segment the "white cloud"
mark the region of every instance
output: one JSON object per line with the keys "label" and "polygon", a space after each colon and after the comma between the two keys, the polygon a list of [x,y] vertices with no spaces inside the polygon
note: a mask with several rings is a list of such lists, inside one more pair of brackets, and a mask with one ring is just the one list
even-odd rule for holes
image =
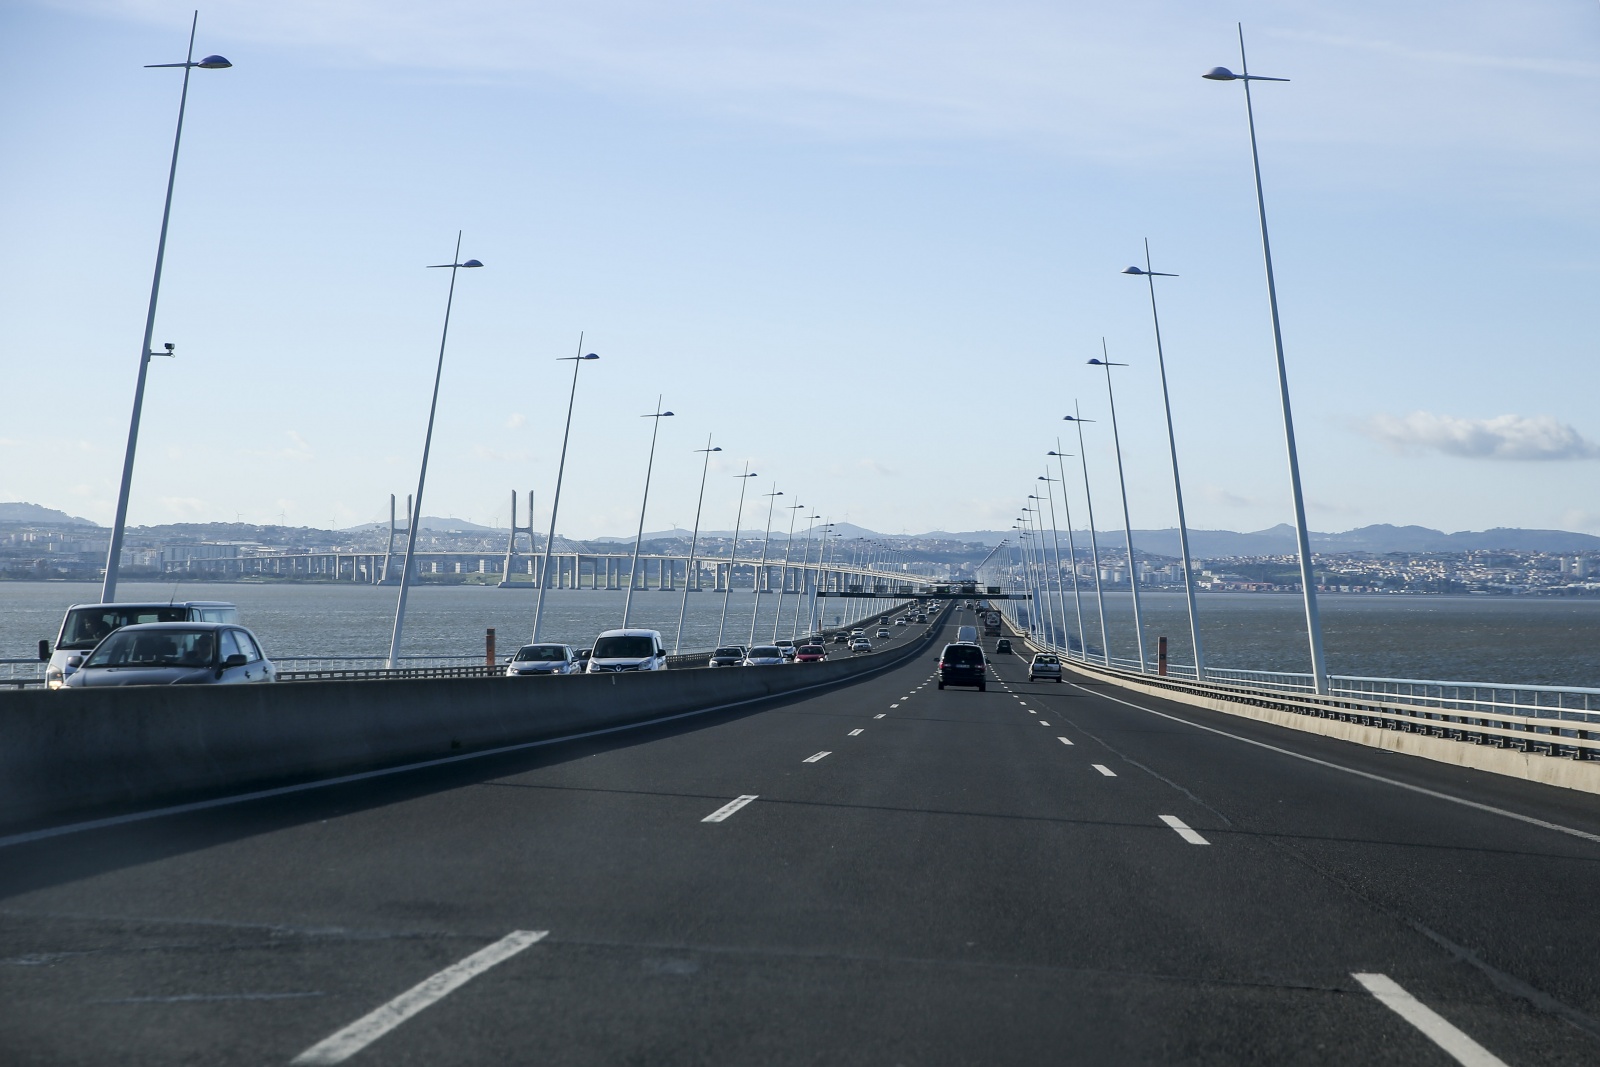
{"label": "white cloud", "polygon": [[1202,492],[1205,498],[1212,503],[1231,508],[1251,508],[1260,505],[1259,499],[1238,494],[1215,485],[1208,484],[1203,487]]}
{"label": "white cloud", "polygon": [[249,452],[250,455],[301,462],[310,462],[316,458],[314,451],[307,441],[295,430],[288,430],[284,432],[290,441],[290,445],[279,450],[257,450]]}
{"label": "white cloud", "polygon": [[519,412],[511,415],[506,421],[505,426],[508,429],[518,429],[525,425],[527,420],[523,414]]}
{"label": "white cloud", "polygon": [[1363,433],[1399,453],[1437,452],[1460,457],[1523,461],[1587,459],[1600,458],[1600,445],[1584,437],[1577,429],[1548,415],[1527,416],[1508,414],[1485,419],[1474,419],[1416,411],[1402,417],[1379,413],[1360,425]]}

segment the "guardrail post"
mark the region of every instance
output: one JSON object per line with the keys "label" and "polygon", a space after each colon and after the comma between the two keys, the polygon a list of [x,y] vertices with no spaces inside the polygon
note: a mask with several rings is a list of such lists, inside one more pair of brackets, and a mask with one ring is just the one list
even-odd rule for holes
{"label": "guardrail post", "polygon": [[496,633],[495,628],[486,628],[485,647],[486,666],[492,667],[496,665]]}
{"label": "guardrail post", "polygon": [[1158,638],[1158,676],[1165,677],[1168,673],[1168,640],[1164,635]]}

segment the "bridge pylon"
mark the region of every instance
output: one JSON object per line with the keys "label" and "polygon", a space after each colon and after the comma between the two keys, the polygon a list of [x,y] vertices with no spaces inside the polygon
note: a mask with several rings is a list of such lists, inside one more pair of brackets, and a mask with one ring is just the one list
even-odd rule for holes
{"label": "bridge pylon", "polygon": [[511,496],[510,534],[502,572],[502,579],[497,585],[501,588],[524,585],[529,588],[535,588],[538,584],[536,580],[528,583],[511,583],[512,568],[517,555],[517,534],[526,534],[528,539],[528,553],[531,562],[535,554],[535,544],[532,524],[534,500],[534,493],[531,489],[527,496],[528,503],[527,524],[523,526],[517,525],[517,492],[513,489]]}

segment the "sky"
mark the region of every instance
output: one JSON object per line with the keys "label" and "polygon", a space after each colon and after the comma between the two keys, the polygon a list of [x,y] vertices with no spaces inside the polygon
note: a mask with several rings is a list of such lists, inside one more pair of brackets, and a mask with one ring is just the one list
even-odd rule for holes
{"label": "sky", "polygon": [[[574,353],[596,352],[580,375],[558,529],[566,536],[628,535],[637,525],[656,398],[676,415],[661,422],[646,529],[692,526],[707,435],[714,443],[702,524],[731,528],[745,462],[755,471],[742,525],[816,514],[889,533],[1008,528],[1057,446],[1079,452],[1067,415],[1079,403],[1098,525],[1121,522],[1105,376],[1085,361],[1110,353],[1132,525],[1171,527],[1174,501],[1147,287],[1119,271],[1153,251],[1161,325],[1190,525],[1252,531],[1292,519],[1242,87],[1199,77],[1238,62],[1242,21],[1253,73],[1292,79],[1252,89],[1309,526],[1331,531],[1384,522],[1458,530],[1514,525],[1600,533],[1596,296],[1600,274],[1600,6],[1591,1],[1270,3],[857,0],[548,3],[524,0],[220,0],[201,10],[195,54],[223,53],[234,68],[193,73],[154,341],[177,355],[151,361],[129,522],[230,521],[340,527],[387,517],[389,495],[415,492],[449,279],[454,244],[486,265],[457,278],[423,511],[504,526],[512,490],[535,493],[535,525],[548,524]],[[0,494],[108,523],[113,518],[182,74],[142,66],[184,59],[191,8],[158,0],[22,3],[0,9],[0,382]],[[1082,471],[1065,468],[1075,526],[1084,525]]]}

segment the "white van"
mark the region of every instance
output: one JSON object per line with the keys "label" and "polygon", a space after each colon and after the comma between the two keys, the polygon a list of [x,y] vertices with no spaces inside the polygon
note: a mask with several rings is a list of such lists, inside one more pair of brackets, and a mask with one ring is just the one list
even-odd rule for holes
{"label": "white van", "polygon": [[587,667],[588,674],[665,670],[668,663],[661,632],[649,629],[612,629],[604,632],[596,638]]}
{"label": "white van", "polygon": [[956,639],[956,643],[974,644],[978,644],[978,632],[976,627],[972,625],[963,625],[958,627]]}
{"label": "white van", "polygon": [[170,622],[202,622],[235,624],[239,622],[238,608],[230,602],[196,602],[81,604],[68,608],[53,651],[45,641],[40,641],[40,659],[47,662],[46,684],[49,689],[59,689],[100,641],[114,631],[128,625]]}

